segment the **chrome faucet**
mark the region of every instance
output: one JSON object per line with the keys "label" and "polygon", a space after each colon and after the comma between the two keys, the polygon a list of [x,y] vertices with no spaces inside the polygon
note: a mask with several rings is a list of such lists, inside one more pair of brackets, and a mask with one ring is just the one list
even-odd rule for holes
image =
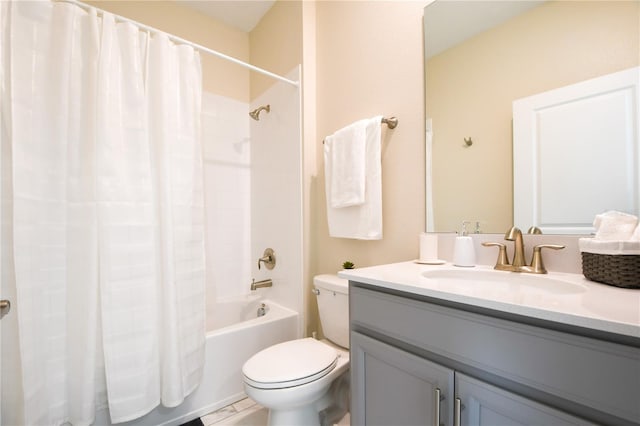
{"label": "chrome faucet", "polygon": [[251,287],[251,291],[255,291],[259,288],[272,287],[273,284],[272,279],[267,279],[256,282],[255,279],[252,279]]}
{"label": "chrome faucet", "polygon": [[548,273],[543,264],[541,251],[544,247],[556,250],[563,249],[565,245],[546,244],[542,244],[534,246],[531,263],[528,266],[525,261],[524,248],[524,242],[521,230],[514,226],[506,232],[504,239],[508,241],[514,241],[514,254],[512,262],[510,263],[506,252],[506,248],[505,244],[492,242],[485,242],[481,245],[488,247],[495,246],[499,247],[498,259],[494,268],[497,270],[541,274]]}

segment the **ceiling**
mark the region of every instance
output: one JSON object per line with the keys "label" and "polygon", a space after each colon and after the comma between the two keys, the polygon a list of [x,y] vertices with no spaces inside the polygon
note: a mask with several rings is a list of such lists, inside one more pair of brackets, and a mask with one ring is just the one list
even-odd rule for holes
{"label": "ceiling", "polygon": [[196,10],[242,31],[249,32],[254,28],[264,15],[273,5],[276,0],[210,0],[206,1],[200,0],[176,0],[181,4]]}
{"label": "ceiling", "polygon": [[[494,1],[454,1],[440,0],[432,3],[426,8],[425,19],[425,24],[429,29],[426,41],[426,50],[429,57],[434,55],[472,36],[544,2],[545,0]],[[252,31],[268,10],[272,7],[276,0],[174,0],[184,5],[207,15],[244,32]],[[447,31],[440,30],[443,26]]]}
{"label": "ceiling", "polygon": [[453,1],[439,0],[432,3],[425,8],[425,50],[427,54],[427,59],[480,33],[545,2],[547,0],[531,0],[509,1],[500,0],[486,1]]}

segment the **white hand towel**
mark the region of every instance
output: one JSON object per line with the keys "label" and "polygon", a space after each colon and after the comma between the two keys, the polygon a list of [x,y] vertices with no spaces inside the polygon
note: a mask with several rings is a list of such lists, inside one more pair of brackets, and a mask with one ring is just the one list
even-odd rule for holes
{"label": "white hand towel", "polygon": [[368,120],[364,119],[353,123],[337,131],[332,135],[325,137],[325,150],[329,151],[331,158],[329,164],[331,168],[331,179],[328,187],[327,194],[333,208],[340,208],[361,205],[365,202],[366,133]]}
{"label": "white hand towel", "polygon": [[640,222],[636,227],[636,228],[632,235],[630,239],[632,241],[640,241]]}
{"label": "white hand towel", "polygon": [[[362,205],[339,208],[332,207],[331,202],[327,193],[327,212],[330,236],[334,237],[367,240],[377,240],[382,238],[382,213],[381,148],[381,116],[377,116],[367,120],[365,151],[365,201]],[[330,147],[325,142],[324,150],[325,170],[325,185],[328,193],[332,180],[332,159]]]}
{"label": "white hand towel", "polygon": [[595,228],[595,239],[599,240],[614,241],[612,240],[622,241],[629,240],[632,236],[638,224],[638,219],[636,216],[617,211],[609,211],[604,213],[596,215],[593,224]]}

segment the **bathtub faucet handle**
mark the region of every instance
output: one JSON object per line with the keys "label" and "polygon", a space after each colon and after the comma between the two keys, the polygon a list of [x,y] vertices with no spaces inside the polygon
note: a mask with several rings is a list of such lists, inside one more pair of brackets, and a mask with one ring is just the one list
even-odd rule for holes
{"label": "bathtub faucet handle", "polygon": [[263,257],[259,258],[258,261],[258,269],[261,269],[261,263],[264,263],[267,269],[271,270],[275,267],[276,261],[275,252],[270,248],[266,248],[263,253]]}

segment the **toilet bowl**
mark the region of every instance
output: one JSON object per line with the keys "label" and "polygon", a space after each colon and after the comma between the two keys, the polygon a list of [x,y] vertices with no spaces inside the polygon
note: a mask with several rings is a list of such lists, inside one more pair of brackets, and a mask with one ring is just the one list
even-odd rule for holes
{"label": "toilet bowl", "polygon": [[[245,393],[256,402],[269,409],[269,426],[296,425],[319,425],[321,416],[329,416],[337,415],[348,408],[349,359],[348,342],[348,282],[333,275],[321,275],[314,278],[315,292],[317,297],[320,316],[326,339],[303,338],[274,345],[259,352],[249,359],[243,366],[243,372]],[[326,327],[324,319],[328,318]]]}

